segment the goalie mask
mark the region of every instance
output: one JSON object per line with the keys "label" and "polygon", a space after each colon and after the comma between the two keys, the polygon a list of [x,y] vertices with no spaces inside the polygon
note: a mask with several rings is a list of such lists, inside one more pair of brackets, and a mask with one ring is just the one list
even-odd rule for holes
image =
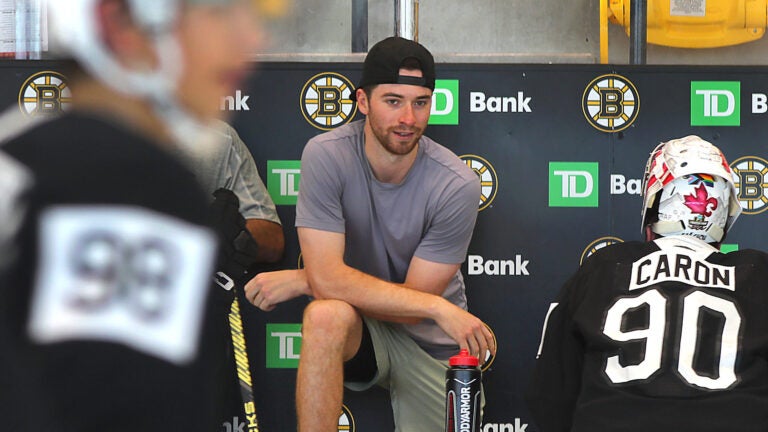
{"label": "goalie mask", "polygon": [[[642,230],[649,224],[653,232],[661,236],[678,235],[693,236],[709,243],[720,242],[741,212],[732,172],[725,158],[718,148],[696,136],[688,136],[660,144],[652,153],[646,166],[643,189]],[[658,210],[656,215],[649,214],[648,210],[654,208]]]}

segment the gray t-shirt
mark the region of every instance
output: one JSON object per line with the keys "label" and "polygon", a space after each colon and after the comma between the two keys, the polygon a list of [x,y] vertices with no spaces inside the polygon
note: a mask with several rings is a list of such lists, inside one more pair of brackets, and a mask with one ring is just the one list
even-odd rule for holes
{"label": "gray t-shirt", "polygon": [[213,199],[212,193],[219,188],[225,188],[233,191],[240,201],[239,209],[244,218],[268,220],[276,223],[281,224],[274,203],[258,173],[256,165],[250,152],[237,133],[230,125],[224,122],[216,122],[216,141],[211,145],[192,148],[193,154],[187,150],[182,152],[182,157],[189,161],[189,167],[198,178],[208,196]]}
{"label": "gray t-shirt", "polygon": [[[427,137],[421,138],[415,163],[403,182],[397,185],[378,182],[372,173],[364,151],[363,121],[357,121],[311,139],[305,148],[302,157],[302,170],[297,207],[296,226],[345,234],[345,264],[366,273],[395,283],[403,283],[413,256],[429,261],[450,264],[462,263],[465,259],[477,215],[477,206],[481,195],[479,177],[452,152]],[[445,358],[456,353],[456,343],[431,320],[426,320],[418,325],[400,325],[422,348],[436,358]],[[442,296],[466,310],[465,284],[458,270]]]}

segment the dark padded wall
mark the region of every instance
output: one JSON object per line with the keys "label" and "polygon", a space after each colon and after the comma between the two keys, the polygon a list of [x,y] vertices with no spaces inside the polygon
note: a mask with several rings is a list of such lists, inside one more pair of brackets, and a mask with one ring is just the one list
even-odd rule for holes
{"label": "dark padded wall", "polygon": [[[465,159],[480,174],[485,193],[467,262],[461,267],[466,279],[471,310],[492,326],[499,343],[499,354],[484,375],[487,401],[483,432],[536,430],[522,400],[539,342],[543,318],[552,299],[589,250],[618,241],[639,239],[640,180],[648,153],[661,141],[695,133],[721,147],[738,175],[740,195],[745,211],[726,240],[726,248],[764,248],[768,243],[765,211],[768,207],[768,147],[764,123],[768,85],[764,67],[703,67],[580,65],[440,65],[434,107],[436,114],[426,133]],[[302,148],[309,138],[360,116],[348,96],[361,71],[359,65],[341,64],[276,63],[261,65],[247,86],[222,101],[222,108],[233,111],[233,123],[256,158],[259,171],[276,202],[286,233],[285,269],[300,266],[293,202]],[[296,334],[307,299],[296,299],[267,314],[251,307],[244,311],[255,386],[257,408],[263,431],[286,431],[295,429],[294,385],[300,339]],[[386,391],[359,394],[347,392],[339,430],[374,432],[393,430]],[[56,69],[57,64],[41,62],[0,62],[0,100],[3,106],[17,105],[24,82],[37,72]]]}

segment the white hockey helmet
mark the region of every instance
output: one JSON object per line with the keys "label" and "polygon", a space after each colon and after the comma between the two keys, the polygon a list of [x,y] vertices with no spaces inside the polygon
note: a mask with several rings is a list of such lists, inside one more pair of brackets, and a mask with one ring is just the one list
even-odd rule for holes
{"label": "white hockey helmet", "polygon": [[[89,74],[117,91],[135,96],[154,99],[163,102],[172,97],[177,86],[182,64],[180,49],[173,34],[174,26],[183,5],[227,5],[246,0],[124,0],[134,21],[153,41],[160,63],[155,70],[141,70],[129,69],[120,64],[100,36],[97,17],[99,0],[45,0],[50,19],[50,38],[52,51],[68,55],[77,61]],[[261,16],[275,18],[287,13],[291,3],[289,0],[248,0]]]}
{"label": "white hockey helmet", "polygon": [[[53,53],[71,57],[91,76],[117,92],[149,101],[178,144],[184,145],[199,145],[211,131],[209,125],[191,115],[178,99],[177,90],[182,73],[183,62],[181,49],[175,33],[175,25],[185,5],[229,5],[241,0],[124,0],[134,22],[149,38],[155,49],[159,63],[154,69],[144,68],[130,68],[120,63],[101,36],[97,17],[100,0],[47,0],[50,22],[50,40]],[[259,11],[266,10],[261,3],[270,4],[275,2],[264,0],[252,0],[254,5],[259,7]]]}
{"label": "white hockey helmet", "polygon": [[48,0],[47,4],[50,20],[50,34],[52,51],[71,56],[92,76],[117,91],[143,98],[165,98],[172,97],[180,71],[180,52],[172,31],[174,22],[178,18],[181,3],[188,0],[125,0],[135,23],[151,37],[157,50],[160,63],[155,70],[142,70],[130,69],[120,64],[101,38],[97,17],[99,0]]}
{"label": "white hockey helmet", "polygon": [[[690,235],[708,242],[720,242],[742,211],[734,181],[734,175],[725,157],[717,147],[697,136],[692,135],[659,144],[651,154],[645,168],[643,188],[642,231],[649,223],[653,232],[660,235]],[[650,220],[648,212],[655,204],[658,209],[658,220]]]}

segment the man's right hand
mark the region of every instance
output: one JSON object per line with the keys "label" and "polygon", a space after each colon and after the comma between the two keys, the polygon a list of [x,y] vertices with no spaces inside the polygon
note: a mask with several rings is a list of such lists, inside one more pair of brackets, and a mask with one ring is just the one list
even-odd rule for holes
{"label": "man's right hand", "polygon": [[465,348],[474,356],[479,358],[482,364],[488,352],[495,357],[497,349],[494,336],[489,327],[480,319],[468,312],[446,300],[442,302],[437,316],[435,320],[442,329],[459,344],[460,349]]}

